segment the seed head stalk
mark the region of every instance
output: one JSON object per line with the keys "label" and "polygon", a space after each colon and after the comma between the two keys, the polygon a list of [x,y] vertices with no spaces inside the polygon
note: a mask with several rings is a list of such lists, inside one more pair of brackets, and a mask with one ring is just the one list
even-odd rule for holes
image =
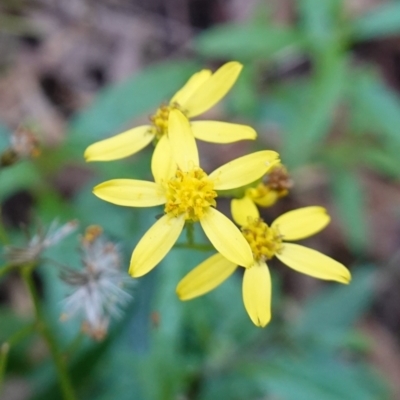
{"label": "seed head stalk", "polygon": [[76,400],[76,398],[70,379],[65,361],[59,349],[54,336],[53,335],[45,320],[39,297],[32,277],[34,265],[27,265],[21,268],[21,276],[27,288],[33,303],[37,328],[37,329],[47,344],[55,365],[59,381],[62,394],[64,400]]}

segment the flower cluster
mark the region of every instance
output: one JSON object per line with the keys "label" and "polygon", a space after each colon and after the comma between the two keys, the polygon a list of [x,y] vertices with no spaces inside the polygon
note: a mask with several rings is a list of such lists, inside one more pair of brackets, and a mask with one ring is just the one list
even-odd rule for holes
{"label": "flower cluster", "polygon": [[[121,206],[138,207],[164,206],[164,213],[144,235],[133,250],[129,270],[130,276],[139,277],[151,271],[170,252],[186,224],[199,223],[217,253],[192,270],[177,286],[177,293],[180,299],[188,300],[209,292],[230,276],[240,266],[244,268],[243,297],[245,308],[255,325],[263,327],[269,322],[271,314],[271,282],[267,261],[275,256],[291,268],[314,277],[346,283],[350,282],[350,273],[343,265],[318,252],[289,242],[310,236],[322,230],[329,222],[330,218],[322,207],[306,207],[279,216],[269,227],[260,217],[257,206],[268,207],[287,194],[292,184],[286,169],[280,162],[278,153],[270,150],[258,151],[238,158],[208,173],[202,169],[195,138],[215,143],[227,143],[256,138],[256,133],[251,127],[217,121],[193,121],[192,119],[211,108],[225,96],[238,77],[243,65],[237,62],[228,62],[214,73],[208,70],[203,70],[193,75],[189,80],[172,98],[169,103],[161,106],[150,118],[150,124],[134,128],[111,138],[93,144],[87,148],[85,155],[86,161],[106,161],[120,159],[136,153],[153,141],[155,147],[151,162],[151,170],[155,181],[146,181],[131,179],[114,179],[101,183],[94,188],[94,194],[104,200]],[[230,203],[235,223],[217,209],[219,195],[227,191],[242,193]]]}

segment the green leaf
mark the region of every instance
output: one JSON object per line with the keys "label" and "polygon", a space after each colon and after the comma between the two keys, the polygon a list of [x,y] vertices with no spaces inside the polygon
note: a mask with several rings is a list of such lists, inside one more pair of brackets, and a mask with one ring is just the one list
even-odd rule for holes
{"label": "green leaf", "polygon": [[219,59],[223,58],[241,60],[249,60],[270,58],[277,55],[282,51],[293,50],[300,45],[299,35],[295,30],[288,27],[279,27],[255,24],[251,25],[229,24],[225,24],[220,26],[206,30],[203,34],[199,35],[195,41],[195,49],[202,55],[210,58],[214,57]]}
{"label": "green leaf", "polygon": [[257,83],[257,69],[254,65],[250,64],[245,66],[245,67],[241,73],[239,78],[236,83],[234,90],[230,93],[227,104],[227,110],[230,116],[240,115],[241,116],[245,116],[251,119],[256,119],[259,111],[259,103],[260,105]]}
{"label": "green leaf", "polygon": [[362,156],[365,163],[371,168],[382,174],[392,178],[397,179],[400,177],[400,173],[399,162],[398,157],[393,154],[391,154],[384,150],[376,147],[363,149]]}
{"label": "green leaf", "polygon": [[333,332],[348,332],[362,315],[367,311],[373,299],[374,270],[370,267],[358,267],[352,274],[352,280],[349,285],[340,285],[336,283],[330,283],[328,288],[324,288],[320,293],[312,297],[304,304],[302,313],[295,327],[296,332],[305,335],[310,335],[324,341],[324,336]]}
{"label": "green leaf", "polygon": [[171,346],[179,347],[179,332],[182,328],[184,307],[187,303],[180,301],[176,293],[176,287],[178,283],[183,277],[187,271],[192,269],[203,260],[203,253],[187,249],[172,249],[157,269],[158,290],[153,303],[154,309],[159,313],[162,323],[155,334],[155,338],[162,336],[168,340]]}
{"label": "green leaf", "polygon": [[353,39],[358,40],[366,40],[396,35],[400,33],[400,3],[396,2],[388,2],[369,11],[351,22],[350,28]]}
{"label": "green leaf", "polygon": [[318,0],[298,0],[297,6],[300,17],[299,24],[308,40],[308,45],[310,49],[317,52],[325,52],[327,48],[337,48],[341,41],[340,32],[339,19],[341,14],[342,0],[326,0],[322,1]]}
{"label": "green leaf", "polygon": [[297,108],[285,135],[282,155],[284,163],[291,167],[298,166],[306,163],[315,152],[319,148],[330,131],[335,109],[342,94],[344,86],[347,67],[345,60],[338,56],[334,56],[329,64],[317,75],[313,76],[303,98],[303,103]]}
{"label": "green leaf", "polygon": [[[129,315],[116,324],[107,337],[101,343],[87,342],[78,354],[72,354],[72,360],[68,358],[69,370],[69,374],[75,391],[81,393],[86,389],[91,388],[90,393],[86,396],[77,396],[80,398],[97,398],[92,396],[94,390],[92,386],[96,389],[104,383],[103,380],[93,382],[99,376],[95,376],[96,368],[103,363],[108,368],[112,368],[107,358],[107,354],[115,343],[121,338],[121,333],[125,331],[127,323],[129,322]],[[48,369],[43,371],[44,368],[38,368],[35,370],[31,380],[31,384],[33,388],[33,393],[32,400],[45,400],[62,399],[57,379],[55,373],[54,366],[51,365]]]}
{"label": "green leaf", "polygon": [[150,351],[136,367],[137,377],[147,398],[156,400],[171,399],[176,398],[182,390],[186,376],[184,372],[185,368],[184,359],[181,352],[184,323],[183,318],[184,304],[178,298],[175,292],[176,285],[183,276],[186,269],[195,266],[199,260],[199,254],[192,251],[179,249],[171,251],[157,268],[149,274],[155,276],[158,284],[153,299],[146,299],[152,302],[153,315],[156,315],[159,320],[151,335],[152,342]]}
{"label": "green leaf", "polygon": [[[82,398],[89,398],[99,400],[109,400],[114,398],[120,400],[133,400],[131,399],[146,400],[143,396],[141,388],[134,372],[134,368],[140,368],[138,364],[142,366],[141,359],[138,355],[134,353],[130,347],[125,343],[118,348],[115,343],[113,347],[103,359],[98,364],[97,369],[99,371],[94,378],[91,385],[86,389],[86,393],[82,394]],[[121,373],[121,371],[129,371],[129,373]]]}
{"label": "green leaf", "polygon": [[123,207],[101,200],[92,193],[92,188],[96,185],[91,180],[81,191],[75,199],[74,203],[76,218],[81,222],[83,230],[87,226],[94,224],[102,227],[107,234],[115,237],[120,240],[130,238],[141,229],[146,229],[144,223],[141,227],[141,219],[139,216],[142,214],[148,217],[150,211],[154,216],[161,211],[156,207],[151,210],[143,210],[127,207]]}
{"label": "green leaf", "polygon": [[[1,391],[3,374],[8,371],[12,373],[23,373],[30,369],[33,363],[32,360],[27,360],[27,355],[34,345],[33,341],[35,338],[34,325],[33,327],[34,320],[30,317],[23,317],[16,315],[15,310],[1,307],[0,312],[1,329],[0,330],[0,341],[1,345],[7,343],[8,347],[8,353],[0,352],[0,395]],[[1,369],[5,367],[5,370]]]}
{"label": "green leaf", "polygon": [[373,372],[361,365],[352,364],[333,358],[324,358],[308,355],[301,357],[290,357],[281,355],[272,360],[268,378],[264,378],[264,384],[269,395],[287,400],[366,400],[387,399],[388,393],[386,386]]}
{"label": "green leaf", "polygon": [[350,248],[357,252],[366,248],[368,241],[366,219],[367,212],[366,208],[364,191],[360,183],[359,177],[354,173],[343,168],[332,168],[331,175],[334,202],[339,213],[339,217],[341,221],[345,238],[348,240]]}
{"label": "green leaf", "polygon": [[250,400],[265,398],[262,395],[262,391],[258,388],[253,375],[244,371],[230,372],[230,371],[220,376],[212,376],[205,382],[203,390],[199,398],[202,400],[244,400],[242,399]]}
{"label": "green leaf", "polygon": [[22,329],[27,325],[32,323],[33,321],[31,318],[18,316],[15,312],[10,309],[4,308],[6,307],[1,307],[0,310],[1,329],[0,332],[0,343],[4,343],[14,334],[18,331]]}
{"label": "green leaf", "polygon": [[400,123],[400,98],[382,82],[380,78],[376,75],[367,71],[358,70],[356,73],[349,75],[349,80],[346,89],[349,103],[352,109],[352,113],[358,117],[358,121],[357,125],[361,125],[364,129],[369,129],[382,135],[393,144],[400,145],[400,133],[399,129]]}
{"label": "green leaf", "polygon": [[1,170],[0,174],[1,186],[1,193],[0,198],[3,199],[7,196],[18,190],[23,189],[36,188],[44,183],[34,163],[30,161],[22,161],[10,167]]}

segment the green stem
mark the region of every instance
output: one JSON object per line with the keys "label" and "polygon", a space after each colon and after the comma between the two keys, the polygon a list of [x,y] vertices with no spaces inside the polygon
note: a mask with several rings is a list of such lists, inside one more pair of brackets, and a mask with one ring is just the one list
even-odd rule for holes
{"label": "green stem", "polygon": [[211,245],[205,244],[198,244],[182,243],[178,243],[174,245],[174,248],[181,249],[190,249],[202,251],[211,251],[216,249]]}
{"label": "green stem", "polygon": [[38,331],[40,332],[46,342],[53,359],[56,369],[60,385],[64,400],[75,400],[76,398],[74,392],[68,373],[67,367],[64,358],[59,350],[55,339],[45,320],[39,298],[32,276],[33,266],[27,266],[22,269],[22,277],[27,287],[33,302]]}
{"label": "green stem", "polygon": [[195,241],[194,240],[194,227],[193,223],[188,222],[187,224],[186,222],[186,233],[187,241],[189,245],[193,245]]}
{"label": "green stem", "polygon": [[0,210],[0,242],[1,242],[5,245],[9,244],[10,243],[7,232],[6,231],[4,227],[2,216]]}
{"label": "green stem", "polygon": [[4,228],[3,221],[1,221],[1,216],[0,219],[0,242],[2,242],[4,244],[8,244],[11,242],[8,239],[7,233],[5,229]]}
{"label": "green stem", "polygon": [[6,342],[1,345],[0,350],[0,395],[1,395],[3,383],[3,380],[8,359],[9,349],[10,349],[10,345]]}

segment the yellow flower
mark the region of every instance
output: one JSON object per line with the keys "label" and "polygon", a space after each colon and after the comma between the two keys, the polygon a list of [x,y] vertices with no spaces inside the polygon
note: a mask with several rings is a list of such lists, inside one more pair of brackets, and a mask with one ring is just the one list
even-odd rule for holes
{"label": "yellow flower", "polygon": [[[234,223],[214,208],[216,204],[217,190],[225,190],[242,186],[259,178],[278,160],[278,153],[271,151],[261,151],[244,156],[227,163],[208,175],[201,169],[196,144],[187,119],[179,110],[175,109],[169,113],[169,140],[160,142],[156,149],[152,162],[152,171],[155,182],[125,179],[118,179],[105,182],[94,188],[94,194],[102,199],[118,205],[137,207],[149,207],[165,204],[164,215],[154,224],[141,239],[134,250],[131,259],[129,273],[135,277],[144,275],[156,266],[172,248],[183,229],[185,222],[199,222],[214,247],[227,259],[238,264],[250,266],[253,259],[250,246]],[[169,156],[172,151],[173,157]]]}
{"label": "yellow flower", "polygon": [[[316,251],[300,245],[287,242],[306,238],[320,231],[329,223],[330,219],[324,208],[315,206],[302,208],[288,212],[280,216],[269,226],[259,217],[259,213],[253,202],[247,198],[239,200],[233,200],[231,206],[234,219],[241,227],[242,233],[252,249],[253,261],[251,265],[245,268],[242,288],[244,305],[251,319],[256,326],[265,327],[271,319],[271,280],[267,261],[275,256],[292,269],[319,279],[331,280],[346,284],[350,282],[351,276],[347,268],[338,262]],[[234,272],[238,264],[227,259],[221,254],[215,254],[195,268],[181,280],[177,287],[177,294],[181,300],[188,300],[209,292],[220,284]]]}
{"label": "yellow flower", "polygon": [[[86,161],[109,161],[127,157],[139,151],[148,145],[151,141],[156,140],[158,145],[160,140],[168,134],[168,119],[171,110],[178,109],[188,118],[192,118],[204,113],[221,100],[231,88],[240,74],[242,67],[240,63],[233,61],[225,64],[214,73],[209,70],[203,70],[193,75],[183,87],[175,94],[167,105],[162,105],[150,118],[151,124],[136,127],[113,137],[94,143],[87,148],[84,154]],[[216,143],[229,143],[246,139],[256,139],[256,133],[252,127],[242,125],[215,121],[192,121],[191,126],[194,137],[201,140]]]}
{"label": "yellow flower", "polygon": [[277,164],[271,169],[263,179],[263,181],[259,183],[254,187],[247,188],[245,192],[245,196],[251,199],[256,204],[261,207],[269,207],[273,205],[281,198],[287,195],[289,190],[292,186],[292,182],[285,167],[281,164]]}

